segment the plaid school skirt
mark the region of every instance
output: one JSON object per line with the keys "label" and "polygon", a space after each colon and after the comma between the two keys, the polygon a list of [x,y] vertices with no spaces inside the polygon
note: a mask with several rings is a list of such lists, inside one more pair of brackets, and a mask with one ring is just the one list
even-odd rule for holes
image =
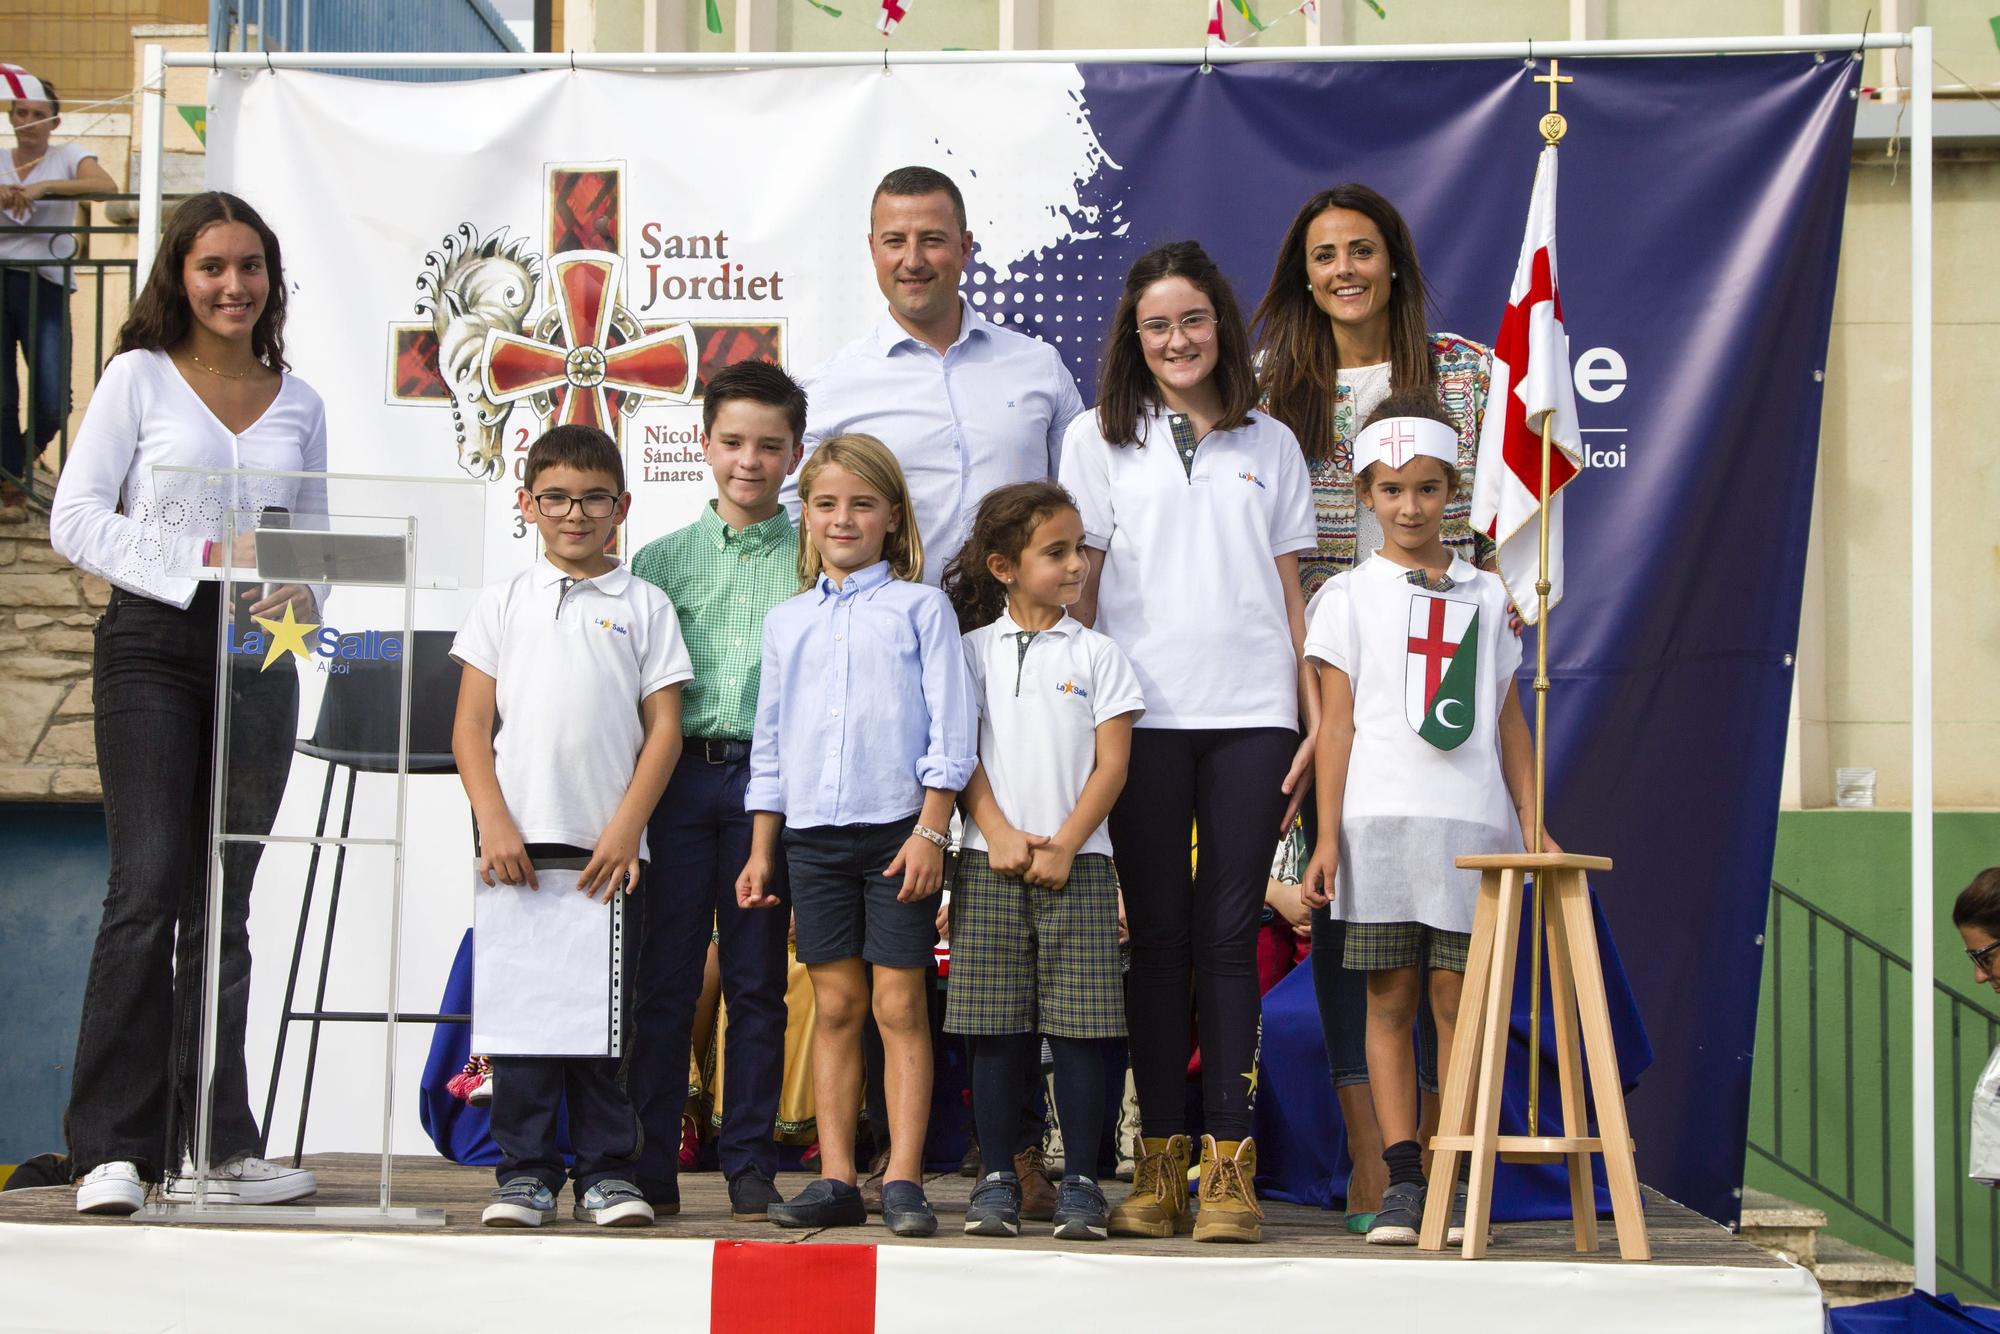
{"label": "plaid school skirt", "polygon": [[1096,853],[1076,857],[1066,887],[1052,891],[994,871],[984,850],[963,850],[950,906],[951,952],[945,1031],[967,1035],[988,1036],[1030,1032],[1079,1039],[1118,1038],[1126,1033],[1122,974],[1117,925],[1117,885],[1110,857]]}

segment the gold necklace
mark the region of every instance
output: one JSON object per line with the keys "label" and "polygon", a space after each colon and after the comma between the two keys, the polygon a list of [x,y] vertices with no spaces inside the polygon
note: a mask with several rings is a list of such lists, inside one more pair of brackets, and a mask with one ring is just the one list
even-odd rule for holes
{"label": "gold necklace", "polygon": [[219,377],[240,380],[247,377],[252,371],[231,372],[222,370],[205,362],[199,355],[190,350],[188,355],[195,366]]}

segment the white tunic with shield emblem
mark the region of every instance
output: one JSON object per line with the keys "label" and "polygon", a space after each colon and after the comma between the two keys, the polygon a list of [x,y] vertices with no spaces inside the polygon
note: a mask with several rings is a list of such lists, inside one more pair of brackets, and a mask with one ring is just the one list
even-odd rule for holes
{"label": "white tunic with shield emblem", "polygon": [[[1520,827],[1501,770],[1497,719],[1521,657],[1520,642],[1508,625],[1508,596],[1498,577],[1455,558],[1447,571],[1452,587],[1435,592],[1408,581],[1409,570],[1377,555],[1329,581],[1314,599],[1305,648],[1308,657],[1347,672],[1353,692],[1355,733],[1344,795],[1337,888],[1331,911],[1343,921],[1418,922],[1443,930],[1471,931],[1478,873],[1455,867],[1456,856],[1520,850]],[[1446,678],[1451,662],[1470,647],[1476,655],[1476,674]],[[1427,723],[1431,735],[1457,741],[1444,750],[1420,733]]]}

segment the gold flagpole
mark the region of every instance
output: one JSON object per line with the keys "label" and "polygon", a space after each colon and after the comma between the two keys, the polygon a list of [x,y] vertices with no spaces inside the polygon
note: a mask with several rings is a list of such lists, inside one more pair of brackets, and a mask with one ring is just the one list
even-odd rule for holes
{"label": "gold flagpole", "polygon": [[[1541,435],[1539,505],[1539,555],[1537,591],[1537,672],[1534,680],[1535,708],[1534,824],[1531,853],[1545,852],[1546,753],[1548,676],[1548,597],[1553,588],[1549,575],[1551,441],[1552,412],[1543,415]],[[1532,898],[1530,1050],[1527,1134],[1539,1136],[1539,1107],[1543,921],[1542,877],[1537,874]],[[1547,147],[1555,148],[1566,132],[1566,120],[1557,109],[1558,85],[1575,81],[1572,76],[1560,76],[1558,60],[1551,58],[1548,76],[1537,75],[1533,81],[1550,85],[1549,110],[1538,124]]]}

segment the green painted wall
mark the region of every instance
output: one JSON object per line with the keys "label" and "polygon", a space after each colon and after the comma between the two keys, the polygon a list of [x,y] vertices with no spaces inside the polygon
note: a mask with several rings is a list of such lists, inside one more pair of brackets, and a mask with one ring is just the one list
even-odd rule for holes
{"label": "green painted wall", "polygon": [[[1826,1209],[1831,1233],[1887,1255],[1908,1259],[1910,1218],[1909,972],[1824,920],[1812,928],[1807,910],[1774,900],[1774,917],[1768,927],[1751,1102],[1745,1184]],[[1968,1297],[2000,1298],[2000,1194],[1964,1180],[1953,1164],[1962,1161],[1967,1096],[2000,1032],[1985,1016],[2000,1015],[2000,998],[1973,983],[1948,911],[1959,890],[1981,869],[2000,862],[2000,812],[1948,812],[1935,820],[1933,942],[1938,980],[1971,1008],[1934,994],[1933,1014],[1937,1029],[1937,1117],[1940,1286]],[[1907,812],[1824,810],[1782,813],[1772,877],[1812,905],[1901,960],[1910,956],[1909,819]]]}

